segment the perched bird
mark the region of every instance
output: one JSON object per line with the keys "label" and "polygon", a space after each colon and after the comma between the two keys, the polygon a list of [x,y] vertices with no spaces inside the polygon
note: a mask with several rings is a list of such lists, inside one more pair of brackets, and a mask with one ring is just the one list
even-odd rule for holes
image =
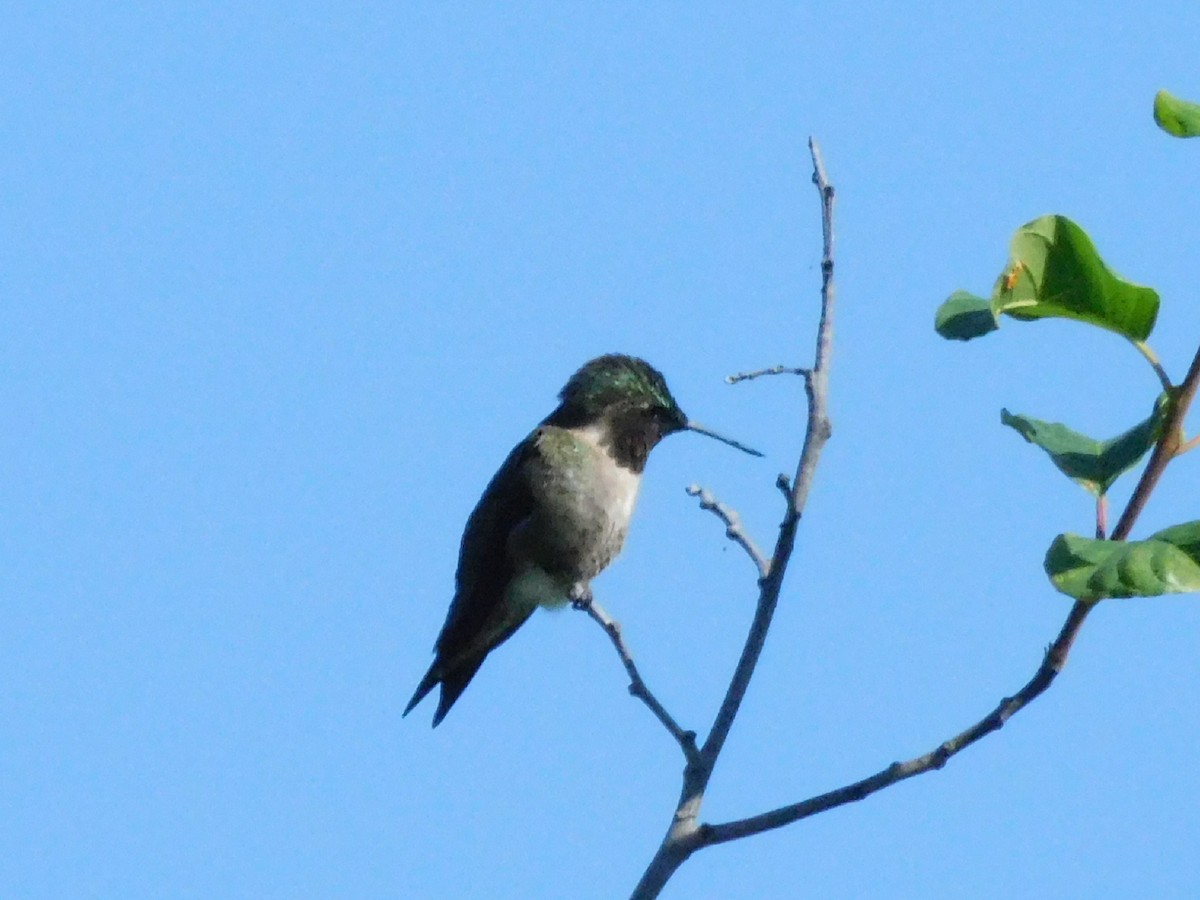
{"label": "perched bird", "polygon": [[622,548],[650,450],[665,436],[685,429],[708,435],[754,455],[761,454],[689,420],[671,394],[661,373],[639,358],[612,353],[589,361],[573,374],[559,394],[560,404],[529,436],[516,446],[492,479],[469,518],[461,541],[454,598],[435,646],[435,659],[406,707],[405,716],[440,682],[442,692],[432,725],[439,724],[479,669],[487,655],[516,631],[538,606],[555,607],[590,597],[589,582],[609,564]]}

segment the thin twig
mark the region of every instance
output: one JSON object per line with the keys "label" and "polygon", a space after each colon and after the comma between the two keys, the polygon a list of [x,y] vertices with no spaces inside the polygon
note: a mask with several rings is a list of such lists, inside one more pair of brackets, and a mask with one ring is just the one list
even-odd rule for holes
{"label": "thin twig", "polygon": [[839,806],[858,801],[908,778],[942,768],[950,758],[1004,725],[1009,718],[1047,690],[1064,667],[1072,645],[1093,605],[1076,601],[1056,640],[1047,651],[1042,663],[1030,681],[1013,696],[1004,698],[988,715],[957,735],[943,742],[929,752],[904,762],[898,762],[864,779],[815,797],[744,819],[700,827],[699,846],[706,846],[722,843],[775,829]]}
{"label": "thin twig", "polygon": [[585,596],[575,600],[573,605],[586,613],[605,630],[615,648],[630,680],[629,693],[643,702],[680,746],[689,765],[694,764],[698,759],[699,753],[696,745],[695,732],[682,729],[649,688],[640,673],[624,640],[620,624],[605,611],[588,592]]}
{"label": "thin twig", "polygon": [[1126,508],[1112,534],[1112,540],[1123,540],[1127,538],[1165,468],[1180,451],[1183,422],[1200,386],[1200,348],[1198,348],[1184,381],[1174,393],[1170,410],[1164,423],[1161,435],[1153,450],[1149,461]]}
{"label": "thin twig", "polygon": [[809,370],[802,368],[778,365],[749,372],[740,372],[726,377],[726,382],[731,385],[744,381],[753,380],[762,377],[784,374],[799,375],[807,375]]}
{"label": "thin twig", "polygon": [[713,512],[726,526],[725,536],[743,548],[757,569],[759,578],[765,578],[769,571],[769,561],[743,527],[740,516],[736,511],[719,501],[707,490],[695,485],[691,485],[686,488],[687,495],[698,498],[700,509]]}

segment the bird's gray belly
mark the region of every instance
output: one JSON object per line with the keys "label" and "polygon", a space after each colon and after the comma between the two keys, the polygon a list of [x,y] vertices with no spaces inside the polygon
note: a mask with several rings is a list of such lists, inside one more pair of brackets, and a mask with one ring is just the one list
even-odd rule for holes
{"label": "bird's gray belly", "polygon": [[589,456],[588,464],[560,471],[545,484],[540,520],[535,525],[539,543],[538,561],[548,571],[565,576],[576,582],[586,582],[595,576],[609,564],[622,548],[636,500],[640,479],[638,475],[617,466],[602,450]]}

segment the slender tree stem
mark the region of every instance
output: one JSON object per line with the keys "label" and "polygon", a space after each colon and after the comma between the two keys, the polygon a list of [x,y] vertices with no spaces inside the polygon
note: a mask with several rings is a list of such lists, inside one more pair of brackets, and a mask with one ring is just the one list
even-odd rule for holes
{"label": "slender tree stem", "polygon": [[813,166],[813,181],[819,192],[823,233],[821,307],[813,368],[804,371],[808,401],[808,414],[804,441],[786,512],[767,574],[763,580],[757,610],[735,671],[702,751],[711,771],[722,749],[757,664],[777,603],[787,565],[793,550],[797,526],[804,509],[823,447],[832,433],[827,411],[828,371],[833,342],[834,272],[833,212],[835,192],[828,180],[818,145],[810,138],[809,145]]}
{"label": "slender tree stem", "polygon": [[1200,348],[1198,348],[1183,382],[1173,393],[1170,410],[1164,422],[1161,436],[1155,447],[1130,500],[1112,534],[1113,540],[1125,540],[1131,531],[1134,523],[1146,504],[1165,468],[1181,450],[1183,422],[1200,386]]}
{"label": "slender tree stem", "polygon": [[818,145],[810,138],[809,145],[813,166],[813,181],[819,192],[823,234],[821,306],[813,368],[795,370],[804,376],[808,403],[806,430],[796,475],[790,484],[784,475],[777,482],[788,502],[772,556],[759,583],[759,600],[743,649],[711,729],[701,749],[699,763],[685,768],[680,797],[667,833],[631,896],[631,900],[654,900],[676,870],[705,840],[698,818],[704,794],[758,662],[777,604],[788,563],[793,551],[798,524],[803,513],[822,449],[832,433],[827,411],[828,371],[832,348],[834,298],[834,239],[833,228],[834,188],[829,184]]}

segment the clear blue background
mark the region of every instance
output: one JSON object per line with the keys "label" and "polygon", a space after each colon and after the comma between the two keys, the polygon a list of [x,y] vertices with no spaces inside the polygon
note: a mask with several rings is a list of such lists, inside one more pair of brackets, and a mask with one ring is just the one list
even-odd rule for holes
{"label": "clear blue background", "polygon": [[[1168,139],[1150,121],[1155,89],[1200,97],[1200,10],[1185,3],[665,4],[6,4],[0,81],[0,896],[18,898],[609,898],[626,896],[666,827],[679,785],[678,751],[633,699],[606,639],[579,613],[541,614],[491,658],[442,727],[429,731],[432,702],[399,719],[446,612],[462,525],[488,478],[582,360],[615,349],[644,355],[663,370],[688,413],[765,450],[760,462],[694,436],[673,437],[655,452],[625,554],[595,585],[661,697],[687,727],[707,729],[753,611],[751,568],[682,488],[697,481],[737,508],[766,545],[782,513],[774,475],[794,469],[804,412],[798,379],[723,385],[731,371],[809,361],[817,308],[819,224],[805,137],[818,136],[838,192],[838,329],[832,400],[835,424],[772,636],[703,810],[710,821],[737,817],[833,788],[935,746],[1025,683],[1070,606],[1041,575],[1042,552],[1057,531],[1090,529],[1089,499],[998,421],[1001,406],[1110,436],[1146,414],[1157,385],[1148,367],[1117,338],[1063,323],[1012,324],[978,345],[946,344],[932,333],[933,309],[953,288],[990,289],[1014,227],[1046,211],[1077,218],[1117,270],[1163,292],[1155,345],[1179,380],[1200,337],[1194,262],[1200,241],[1200,144]],[[1187,896],[1199,895],[1200,610],[1195,597],[1106,604],[1089,620],[1064,675],[1046,697],[944,769],[800,825],[694,857],[665,892],[669,898]],[[1170,469],[1139,533],[1198,516],[1199,458]]]}

